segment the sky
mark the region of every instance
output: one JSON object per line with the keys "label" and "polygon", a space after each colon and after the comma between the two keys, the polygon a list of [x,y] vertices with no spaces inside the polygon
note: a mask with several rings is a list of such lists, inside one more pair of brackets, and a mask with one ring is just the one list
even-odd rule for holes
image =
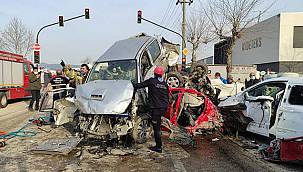
{"label": "sky", "polygon": [[[40,33],[39,40],[41,48],[41,61],[48,63],[59,63],[62,58],[67,63],[80,64],[83,59],[88,58],[95,60],[103,54],[115,41],[127,38],[142,32],[146,33],[153,36],[165,36],[167,39],[176,43],[181,43],[180,38],[174,34],[166,31],[143,21],[141,24],[137,24],[137,11],[142,9],[143,17],[164,25],[177,31],[180,31],[181,9],[180,5],[176,5],[176,0],[81,0],[0,0],[0,30],[2,30],[13,17],[18,17],[29,28],[36,34],[42,26],[59,21],[57,16],[63,15],[65,19],[84,14],[84,8],[90,8],[90,19],[79,18],[65,23],[63,28],[56,25],[45,29]],[[303,11],[303,0],[278,0],[274,5],[261,19],[265,19],[281,12],[294,12]],[[208,44],[200,49],[198,54],[199,58],[211,56],[213,52],[212,44]],[[197,6],[199,0],[194,0],[193,4],[187,8],[187,13],[198,11]],[[267,3],[271,0],[265,0]]]}

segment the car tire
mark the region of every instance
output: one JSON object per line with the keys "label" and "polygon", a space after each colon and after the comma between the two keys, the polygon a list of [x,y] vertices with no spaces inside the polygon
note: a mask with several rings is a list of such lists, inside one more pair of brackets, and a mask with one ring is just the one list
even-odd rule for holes
{"label": "car tire", "polygon": [[146,142],[151,135],[152,131],[152,128],[150,123],[149,116],[144,114],[145,115],[139,116],[137,116],[134,121],[134,127],[132,132],[132,136],[135,142],[141,144]]}
{"label": "car tire", "polygon": [[0,94],[0,108],[5,108],[8,104],[8,99],[6,93],[2,92]]}
{"label": "car tire", "polygon": [[181,74],[174,72],[170,72],[172,73],[168,73],[166,77],[166,81],[169,87],[174,88],[184,87],[183,86],[183,78]]}

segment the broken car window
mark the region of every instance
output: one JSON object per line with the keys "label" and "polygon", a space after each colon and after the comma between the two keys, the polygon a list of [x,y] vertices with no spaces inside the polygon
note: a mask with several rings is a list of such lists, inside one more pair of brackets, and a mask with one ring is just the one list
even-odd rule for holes
{"label": "broken car window", "polygon": [[161,51],[157,41],[156,40],[152,42],[148,47],[149,52],[153,61],[155,61],[161,53]]}
{"label": "broken car window", "polygon": [[289,99],[289,103],[293,105],[303,105],[303,86],[296,85],[292,87]]}
{"label": "broken car window", "polygon": [[141,73],[143,78],[144,78],[148,71],[151,67],[151,65],[150,61],[148,57],[148,53],[145,51],[142,56],[141,61]]}
{"label": "broken car window", "polygon": [[261,85],[249,91],[248,90],[248,95],[251,96],[255,97],[262,96],[270,96],[274,98],[275,98],[276,94],[280,92],[280,91],[285,89],[285,84],[283,83],[266,83],[268,84]]}
{"label": "broken car window", "polygon": [[134,60],[121,60],[119,61],[101,62],[97,63],[94,65],[90,74],[89,79],[88,81],[101,80],[130,80],[134,82],[136,82],[137,78],[136,65],[136,61]]}

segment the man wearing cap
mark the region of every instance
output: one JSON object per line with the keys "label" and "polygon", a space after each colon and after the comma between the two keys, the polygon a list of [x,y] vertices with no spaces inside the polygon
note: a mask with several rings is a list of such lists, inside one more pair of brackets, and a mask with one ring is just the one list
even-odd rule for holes
{"label": "man wearing cap", "polygon": [[39,71],[38,73],[38,68],[36,67],[34,67],[33,70],[29,76],[29,89],[31,92],[31,100],[28,108],[30,111],[34,111],[33,107],[34,101],[35,103],[35,110],[39,110],[39,106],[40,92],[41,86],[42,88],[41,81],[41,75]]}
{"label": "man wearing cap", "polygon": [[165,82],[163,78],[164,70],[162,67],[158,66],[154,69],[154,77],[146,80],[143,82],[134,84],[134,88],[137,89],[141,88],[148,87],[148,96],[150,108],[151,115],[152,119],[152,123],[156,145],[155,146],[150,148],[153,152],[154,151],[161,153],[162,151],[162,145],[160,129],[161,125],[161,116],[162,116],[166,113],[168,105],[169,100],[168,91],[168,86],[166,82]]}

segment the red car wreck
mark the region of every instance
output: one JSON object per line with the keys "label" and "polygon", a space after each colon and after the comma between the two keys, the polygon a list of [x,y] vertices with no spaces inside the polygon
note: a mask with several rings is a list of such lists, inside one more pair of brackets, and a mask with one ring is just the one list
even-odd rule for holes
{"label": "red car wreck", "polygon": [[223,122],[221,115],[216,107],[209,98],[202,93],[195,90],[196,89],[174,88],[169,89],[170,100],[170,104],[167,112],[164,117],[169,119],[170,123],[176,127],[186,129],[189,134],[193,135],[197,134],[201,134],[205,131],[211,131],[222,128]]}

